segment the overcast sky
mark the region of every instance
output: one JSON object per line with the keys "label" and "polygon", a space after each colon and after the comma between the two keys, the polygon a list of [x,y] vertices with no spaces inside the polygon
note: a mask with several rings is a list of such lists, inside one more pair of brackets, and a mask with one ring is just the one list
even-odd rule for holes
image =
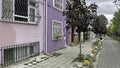
{"label": "overcast sky", "polygon": [[99,8],[98,9],[98,13],[100,14],[104,14],[108,19],[110,24],[110,21],[113,17],[114,12],[118,10],[117,9],[113,2],[115,0],[86,0],[87,4],[95,2],[98,6]]}

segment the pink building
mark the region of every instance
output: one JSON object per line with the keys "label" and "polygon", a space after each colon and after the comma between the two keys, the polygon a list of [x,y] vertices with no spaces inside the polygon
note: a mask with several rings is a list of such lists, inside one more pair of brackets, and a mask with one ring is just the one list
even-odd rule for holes
{"label": "pink building", "polygon": [[0,63],[2,66],[10,64],[18,61],[21,60],[28,58],[32,56],[39,55],[39,53],[43,51],[44,47],[43,49],[44,44],[43,43],[45,42],[44,37],[45,37],[43,33],[45,33],[44,30],[44,14],[45,16],[44,9],[44,5],[43,0],[0,0]]}

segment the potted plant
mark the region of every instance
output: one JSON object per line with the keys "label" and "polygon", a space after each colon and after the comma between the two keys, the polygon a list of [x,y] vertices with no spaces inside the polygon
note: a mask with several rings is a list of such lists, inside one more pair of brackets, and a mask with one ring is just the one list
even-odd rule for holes
{"label": "potted plant", "polygon": [[59,40],[62,36],[60,33],[56,33],[55,36],[55,40]]}

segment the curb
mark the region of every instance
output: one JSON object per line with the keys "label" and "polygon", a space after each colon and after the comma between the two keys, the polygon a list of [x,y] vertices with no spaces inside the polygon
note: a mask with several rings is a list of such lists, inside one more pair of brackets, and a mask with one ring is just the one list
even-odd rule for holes
{"label": "curb", "polygon": [[99,60],[101,52],[103,45],[105,39],[103,38],[104,39],[99,42],[101,46],[102,46],[100,50],[96,56],[96,62],[94,62],[94,66],[96,67],[93,68],[99,68],[98,65]]}

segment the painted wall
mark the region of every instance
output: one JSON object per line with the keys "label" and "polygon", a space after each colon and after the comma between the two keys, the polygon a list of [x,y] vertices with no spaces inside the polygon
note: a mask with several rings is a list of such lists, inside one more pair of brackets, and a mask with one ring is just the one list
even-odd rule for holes
{"label": "painted wall", "polygon": [[69,45],[71,42],[71,30],[70,29],[66,29],[66,45]]}
{"label": "painted wall", "polygon": [[[70,36],[71,29],[67,29],[66,26],[67,26],[65,18],[66,18],[64,15],[64,27],[66,40],[66,46],[69,46],[71,42],[69,41],[71,41]],[[64,0],[64,11],[66,8],[66,0]]]}
{"label": "painted wall", "polygon": [[[47,36],[47,40],[48,38],[47,43],[47,51],[50,52],[61,48],[65,47],[66,43],[66,40],[64,39],[64,35],[61,40],[55,41],[57,40],[52,40],[52,20],[57,20],[63,22],[63,31],[65,32],[63,32],[66,37],[67,32],[66,34],[66,29],[65,25],[66,27],[66,22],[64,16],[63,18],[63,14],[62,11],[60,11],[53,7],[53,0],[48,0],[47,4],[48,3],[47,7],[48,5],[47,10],[47,33],[48,31]],[[64,9],[65,7],[65,0],[63,0],[64,2]]]}
{"label": "painted wall", "polygon": [[[39,10],[41,18],[39,22],[39,25],[29,25],[21,24],[17,23],[19,24],[11,23],[0,22],[0,47],[11,45],[25,43],[33,42],[38,41],[40,42],[40,48],[41,46],[40,53],[43,49],[43,34],[44,36],[43,32],[44,34],[43,29],[44,17],[44,13],[43,8],[44,10],[44,5],[43,0],[38,0],[40,1],[39,6]],[[0,0],[0,16],[1,18],[2,10],[2,0]]]}

